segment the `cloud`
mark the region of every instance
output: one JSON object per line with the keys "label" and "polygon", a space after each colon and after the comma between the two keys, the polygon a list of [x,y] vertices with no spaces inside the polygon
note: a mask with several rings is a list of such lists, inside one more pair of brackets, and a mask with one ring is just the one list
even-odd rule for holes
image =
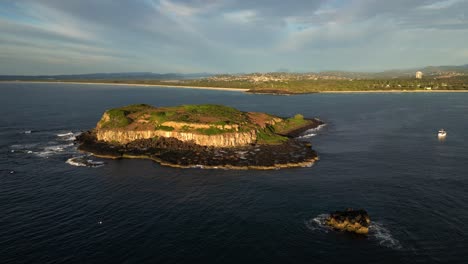
{"label": "cloud", "polygon": [[[15,71],[21,71],[21,65],[30,72],[80,73],[95,69],[102,71],[204,71],[226,72],[271,71],[282,67],[294,70],[306,70],[341,69],[345,70],[397,68],[428,64],[447,64],[464,63],[468,38],[468,20],[465,10],[468,10],[468,0],[396,0],[388,1],[366,0],[297,0],[293,1],[275,0],[244,1],[238,0],[86,0],[74,1],[52,0],[5,0],[0,3],[0,56],[15,64]],[[8,67],[2,67],[0,74],[10,73]],[[32,63],[42,67],[33,67],[28,65],[28,56]],[[74,62],[67,67],[66,60]]]}
{"label": "cloud", "polygon": [[236,23],[247,23],[251,22],[255,20],[257,16],[256,12],[252,10],[243,10],[241,11],[237,11],[224,13],[223,15],[225,19],[231,22]]}

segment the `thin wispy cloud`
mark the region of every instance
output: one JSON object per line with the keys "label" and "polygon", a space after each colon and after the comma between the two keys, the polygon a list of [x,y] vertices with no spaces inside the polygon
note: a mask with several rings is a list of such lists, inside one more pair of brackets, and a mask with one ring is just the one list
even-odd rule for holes
{"label": "thin wispy cloud", "polygon": [[467,64],[466,47],[468,40],[468,0],[399,0],[389,1],[367,0],[301,0],[291,1],[269,0],[250,1],[232,0],[127,0],[101,1],[87,0],[73,1],[51,0],[5,0],[0,3],[0,74],[23,74],[105,72],[128,71],[179,72],[263,72],[286,68],[293,71],[348,70],[379,70],[427,65],[458,64]]}

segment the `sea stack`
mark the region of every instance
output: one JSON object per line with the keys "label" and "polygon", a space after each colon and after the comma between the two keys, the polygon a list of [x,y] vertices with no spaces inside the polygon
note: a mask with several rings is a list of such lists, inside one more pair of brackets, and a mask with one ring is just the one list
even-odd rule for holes
{"label": "sea stack", "polygon": [[325,224],[337,230],[345,231],[360,234],[366,235],[369,231],[370,219],[368,213],[362,209],[358,210],[354,210],[349,208],[344,211],[337,211],[333,213],[326,219]]}

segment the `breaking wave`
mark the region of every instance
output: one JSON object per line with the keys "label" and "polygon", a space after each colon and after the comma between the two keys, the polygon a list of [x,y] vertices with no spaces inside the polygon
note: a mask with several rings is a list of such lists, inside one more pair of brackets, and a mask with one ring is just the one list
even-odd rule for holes
{"label": "breaking wave", "polygon": [[[76,133],[70,131],[61,133],[41,132],[35,133],[29,137],[28,137],[27,141],[34,141],[29,143],[17,144],[12,145],[8,148],[10,153],[17,153],[32,154],[36,156],[41,157],[47,158],[54,155],[59,154],[67,154],[76,152],[76,149],[71,141],[76,140],[76,136],[80,134],[80,132]],[[32,130],[21,132],[27,134],[32,133]]]}
{"label": "breaking wave", "polygon": [[68,164],[73,166],[84,167],[90,167],[95,168],[99,167],[104,166],[104,162],[100,161],[95,161],[90,159],[89,156],[81,156],[77,157],[74,157],[70,158],[65,162]]}
{"label": "breaking wave", "polygon": [[70,131],[70,132],[56,134],[59,140],[64,141],[72,141],[76,140],[76,136],[77,136],[82,133],[80,132],[78,132],[74,133]]}
{"label": "breaking wave", "polygon": [[[369,240],[376,241],[380,245],[388,248],[395,249],[401,249],[402,247],[399,241],[393,237],[391,233],[382,223],[376,222],[372,222],[369,228],[369,232],[368,236]],[[305,220],[305,224],[308,229],[315,232],[323,232],[327,233],[333,229],[325,224],[325,220],[328,218],[329,214],[321,214],[313,218],[306,221]]]}
{"label": "breaking wave", "polygon": [[400,242],[391,235],[390,231],[386,228],[380,223],[376,222],[372,222],[369,228],[369,231],[372,239],[374,239],[378,241],[380,245],[390,248],[395,249],[400,249],[402,248]]}
{"label": "breaking wave", "polygon": [[70,150],[68,149],[74,146],[73,142],[69,144],[53,145],[49,146],[45,146],[42,150],[34,151],[32,152],[38,156],[43,157],[48,157],[55,154],[67,151]]}
{"label": "breaking wave", "polygon": [[313,231],[317,231],[329,233],[328,232],[332,229],[326,225],[325,224],[325,220],[328,218],[329,214],[321,214],[307,221],[305,221],[305,224],[307,228]]}
{"label": "breaking wave", "polygon": [[305,131],[301,136],[297,137],[297,138],[301,139],[308,138],[316,136],[318,131],[322,129],[327,124],[322,124],[315,128],[310,129]]}
{"label": "breaking wave", "polygon": [[61,137],[72,136],[73,134],[73,132],[65,132],[67,133],[63,133],[55,134],[59,137]]}

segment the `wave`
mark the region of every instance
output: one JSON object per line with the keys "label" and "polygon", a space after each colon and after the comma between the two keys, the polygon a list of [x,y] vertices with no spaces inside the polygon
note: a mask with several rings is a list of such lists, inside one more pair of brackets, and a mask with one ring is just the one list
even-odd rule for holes
{"label": "wave", "polygon": [[309,230],[316,231],[324,232],[328,233],[331,229],[332,230],[329,226],[325,225],[325,220],[328,218],[329,214],[321,214],[305,222],[305,224]]}
{"label": "wave", "polygon": [[371,238],[376,239],[379,243],[381,245],[389,248],[396,249],[401,249],[402,247],[399,241],[393,237],[388,229],[383,226],[383,224],[377,222],[373,222],[369,227],[369,231],[372,236],[371,237]]}
{"label": "wave", "polygon": [[[76,149],[73,142],[76,138],[82,132],[75,132],[64,130],[59,131],[55,130],[56,131],[32,131],[34,134],[29,137],[26,143],[13,144],[9,148],[9,153],[17,153],[32,154],[39,157],[46,158],[59,154],[69,154],[76,153]],[[30,130],[23,133],[31,133]]]}
{"label": "wave", "polygon": [[309,138],[312,137],[316,136],[318,131],[322,129],[327,124],[322,124],[315,128],[309,129],[303,132],[302,135],[297,137],[299,139]]}
{"label": "wave", "polygon": [[[377,241],[378,244],[385,247],[398,250],[402,248],[402,247],[399,241],[393,237],[391,233],[382,223],[373,221],[369,227],[369,232],[368,237],[370,240]],[[326,219],[329,217],[329,214],[321,214],[311,219],[306,221],[305,220],[305,224],[308,229],[315,232],[323,232],[327,233],[333,229],[325,224]]]}
{"label": "wave", "polygon": [[58,153],[65,152],[66,150],[75,145],[72,143],[68,144],[66,144],[47,146],[45,147],[41,150],[33,152],[38,156],[43,157],[47,157]]}
{"label": "wave", "polygon": [[59,137],[63,137],[72,136],[74,135],[73,132],[65,132],[67,133],[63,133],[55,134]]}
{"label": "wave", "polygon": [[31,154],[33,153],[33,149],[37,148],[39,144],[37,143],[32,143],[30,144],[15,144],[10,146],[10,153],[22,153]]}
{"label": "wave", "polygon": [[68,164],[73,166],[84,167],[90,167],[95,168],[99,167],[104,166],[105,163],[104,162],[91,160],[88,156],[80,156],[78,157],[74,157],[70,158],[65,162]]}
{"label": "wave", "polygon": [[308,133],[306,134],[305,134],[296,138],[301,139],[313,137],[317,135],[316,133]]}
{"label": "wave", "polygon": [[41,143],[21,144],[10,145],[10,153],[18,153],[33,154],[40,157],[48,157],[55,154],[68,152],[72,151],[73,143],[61,144],[56,144],[57,142],[53,142],[51,143],[56,143],[53,145],[46,146],[39,144]]}
{"label": "wave", "polygon": [[39,144],[40,143],[32,143],[28,144],[15,144],[10,146],[11,149],[14,150],[18,151],[30,149],[36,148]]}
{"label": "wave", "polygon": [[68,133],[62,133],[56,134],[56,135],[60,141],[75,141],[77,136],[81,134],[81,132],[74,132],[76,133],[70,132],[66,132]]}

